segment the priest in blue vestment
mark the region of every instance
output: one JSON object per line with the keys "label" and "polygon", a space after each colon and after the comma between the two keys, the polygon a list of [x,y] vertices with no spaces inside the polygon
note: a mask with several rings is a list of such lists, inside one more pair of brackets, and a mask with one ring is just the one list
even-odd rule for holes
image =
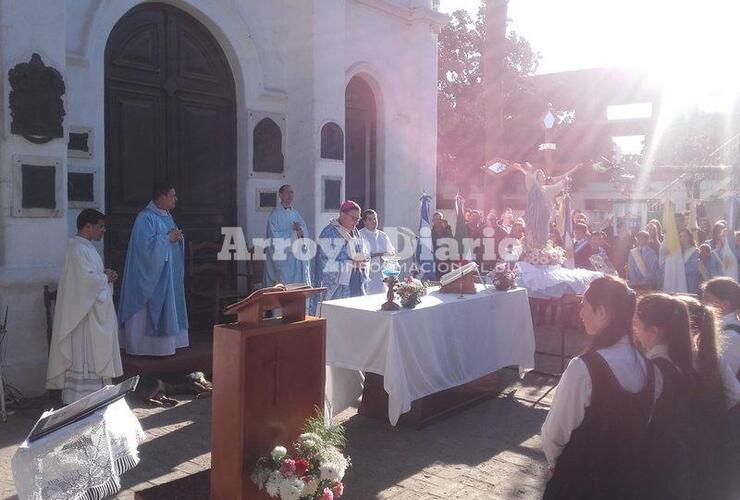
{"label": "priest in blue vestment", "polygon": [[152,200],[138,215],[134,224],[128,247],[119,304],[118,316],[121,327],[120,344],[130,355],[165,356],[175,354],[176,349],[189,346],[188,321],[184,290],[184,234],[176,225],[170,213],[177,201],[175,189],[169,184],[159,184],[154,187]]}
{"label": "priest in blue vestment", "polygon": [[[369,254],[359,233],[356,226],[360,218],[360,206],[353,201],[346,201],[341,205],[339,217],[331,220],[327,226],[321,231],[317,244],[317,252],[314,260],[313,277],[314,286],[328,288],[321,295],[321,300],[330,300],[363,295],[366,295],[366,275],[363,268],[369,263]],[[317,313],[318,296],[314,296],[310,304],[310,311],[312,315]]]}
{"label": "priest in blue vestment", "polygon": [[[294,189],[287,184],[280,187],[279,191],[280,203],[271,213],[267,225],[266,236],[271,243],[266,249],[266,259],[264,273],[264,283],[265,287],[271,287],[278,283],[287,284],[296,283],[311,284],[309,259],[302,259],[295,255],[293,245],[296,240],[302,239],[308,235],[307,225],[301,216],[293,207]],[[304,256],[306,249],[304,244]]]}

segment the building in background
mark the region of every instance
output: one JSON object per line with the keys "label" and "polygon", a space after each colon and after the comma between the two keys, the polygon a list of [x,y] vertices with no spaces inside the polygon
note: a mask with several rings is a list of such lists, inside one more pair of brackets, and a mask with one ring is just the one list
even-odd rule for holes
{"label": "building in background", "polygon": [[43,299],[43,285],[55,285],[60,273],[66,243],[80,209],[91,206],[108,214],[104,253],[106,264],[121,271],[133,218],[149,199],[153,183],[165,179],[174,183],[180,200],[174,215],[190,242],[221,242],[221,226],[242,226],[248,239],[262,236],[280,184],[294,185],[297,205],[313,233],[325,225],[345,197],[380,211],[384,224],[414,227],[418,224],[418,194],[435,191],[437,33],[448,17],[437,12],[432,0],[250,0],[168,0],[158,3],[139,0],[0,0],[0,51],[3,97],[0,145],[0,310],[9,306],[7,348],[3,369],[6,380],[28,396],[43,391],[48,347]]}

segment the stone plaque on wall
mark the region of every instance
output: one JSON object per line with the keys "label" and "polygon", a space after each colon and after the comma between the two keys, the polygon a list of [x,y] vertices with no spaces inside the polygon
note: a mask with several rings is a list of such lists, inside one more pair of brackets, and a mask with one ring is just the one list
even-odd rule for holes
{"label": "stone plaque on wall", "polygon": [[62,215],[64,204],[64,194],[63,163],[61,159],[50,157],[27,155],[13,155],[13,178],[12,193],[13,207],[12,214],[17,217],[58,217]]}
{"label": "stone plaque on wall", "polygon": [[93,143],[93,135],[92,128],[86,127],[70,127],[68,143],[67,147],[68,151],[68,157],[89,159],[93,157],[93,151],[92,147]]}
{"label": "stone plaque on wall", "polygon": [[22,164],[22,203],[21,205],[23,209],[56,209],[56,203],[55,180],[56,174],[54,166]]}
{"label": "stone plaque on wall", "polygon": [[323,201],[322,206],[324,211],[330,211],[339,210],[341,205],[341,192],[342,182],[341,178],[335,178],[323,177],[322,195]]}
{"label": "stone plaque on wall", "polygon": [[68,200],[71,202],[90,202],[94,201],[94,176],[92,173],[70,172],[68,174]]}
{"label": "stone plaque on wall", "polygon": [[270,211],[277,206],[278,195],[277,191],[265,191],[259,190],[257,194],[257,198],[258,210],[266,211]]}
{"label": "stone plaque on wall", "polygon": [[11,115],[11,133],[22,136],[31,142],[39,144],[48,142],[55,138],[63,137],[63,120],[65,113],[62,97],[66,90],[62,75],[54,68],[45,65],[38,54],[34,53],[29,62],[18,64],[9,70],[8,76],[11,89],[9,95],[9,104]]}

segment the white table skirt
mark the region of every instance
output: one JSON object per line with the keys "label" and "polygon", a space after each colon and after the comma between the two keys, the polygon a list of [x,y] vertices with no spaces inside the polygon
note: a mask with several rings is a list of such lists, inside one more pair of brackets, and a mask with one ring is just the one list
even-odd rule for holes
{"label": "white table skirt", "polygon": [[120,488],[120,475],[138,464],[138,444],[144,440],[144,433],[136,417],[129,408],[125,400],[121,399],[83,419],[62,428],[31,443],[27,441],[21,444],[12,459],[13,476],[19,499],[54,500],[100,499],[115,494]]}
{"label": "white table skirt", "polygon": [[327,397],[331,414],[338,414],[356,401],[361,391],[361,377],[356,371],[366,371],[384,376],[384,387],[389,396],[389,420],[395,426],[400,415],[410,410],[413,401],[434,393],[467,383],[507,366],[518,365],[521,373],[534,367],[535,340],[526,290],[521,288],[503,292],[477,285],[479,292],[460,299],[457,294],[441,294],[434,287],[416,308],[389,312],[379,310],[386,297],[382,294],[323,302],[323,315],[327,320]]}

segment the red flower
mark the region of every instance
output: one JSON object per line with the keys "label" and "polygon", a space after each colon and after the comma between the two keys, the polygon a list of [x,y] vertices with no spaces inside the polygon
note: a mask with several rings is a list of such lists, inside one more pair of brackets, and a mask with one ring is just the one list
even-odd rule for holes
{"label": "red flower", "polygon": [[308,461],[301,459],[302,460],[297,460],[295,463],[295,471],[296,475],[303,476],[308,471],[309,465]]}
{"label": "red flower", "polygon": [[332,492],[335,498],[342,496],[344,489],[343,483],[338,481],[332,489]]}

